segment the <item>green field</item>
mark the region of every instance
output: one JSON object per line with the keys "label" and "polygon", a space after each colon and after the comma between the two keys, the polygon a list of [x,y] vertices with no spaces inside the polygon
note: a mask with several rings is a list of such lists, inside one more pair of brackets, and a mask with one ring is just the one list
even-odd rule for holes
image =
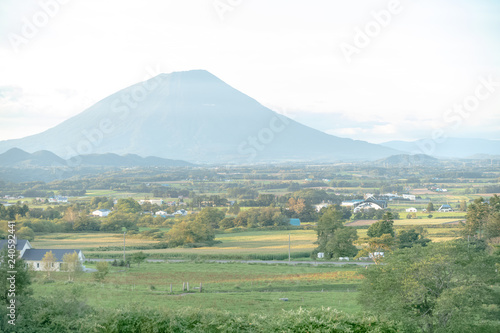
{"label": "green field", "polygon": [[[75,283],[65,284],[67,277],[65,273],[52,273],[55,283],[43,284],[45,273],[37,272],[33,286],[36,296],[46,296],[58,293],[63,294],[79,293],[84,295],[89,305],[99,308],[114,309],[128,307],[132,308],[177,309],[188,307],[203,309],[209,308],[239,313],[276,313],[285,310],[330,307],[354,314],[361,310],[356,301],[357,288],[363,277],[359,272],[360,268],[305,265],[290,266],[281,264],[271,265],[226,263],[228,264],[184,262],[186,263],[142,263],[139,268],[136,264],[131,268],[113,267],[103,284],[93,282],[92,273],[82,273],[75,278]],[[182,291],[183,282],[189,282],[190,291]],[[198,291],[201,282],[203,292]],[[281,301],[280,298],[288,298],[288,301]],[[90,269],[95,265],[86,264]],[[169,293],[171,283],[173,292]]]}

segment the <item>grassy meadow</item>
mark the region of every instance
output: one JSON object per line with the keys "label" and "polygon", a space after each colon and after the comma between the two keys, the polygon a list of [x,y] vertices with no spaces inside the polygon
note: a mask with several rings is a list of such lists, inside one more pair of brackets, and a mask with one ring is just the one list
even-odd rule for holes
{"label": "grassy meadow", "polygon": [[[289,310],[330,307],[354,314],[362,311],[356,302],[357,288],[363,278],[359,271],[364,268],[350,267],[302,265],[292,266],[280,264],[273,265],[228,263],[224,264],[184,262],[186,263],[143,263],[139,266],[135,265],[128,269],[123,267],[112,267],[103,284],[94,282],[92,273],[81,273],[75,279],[75,283],[66,283],[67,277],[66,273],[52,273],[53,283],[44,283],[45,273],[39,272],[35,274],[35,281],[32,286],[37,296],[46,296],[56,294],[84,294],[88,304],[97,308],[112,309],[128,307],[135,309],[141,308],[163,310],[190,307],[200,309],[208,308],[239,313],[279,313],[282,309]],[[184,282],[189,282],[189,291],[181,289]],[[94,264],[85,264],[89,268],[94,268]],[[202,293],[198,291],[202,282]],[[286,297],[288,301],[279,300]]]}

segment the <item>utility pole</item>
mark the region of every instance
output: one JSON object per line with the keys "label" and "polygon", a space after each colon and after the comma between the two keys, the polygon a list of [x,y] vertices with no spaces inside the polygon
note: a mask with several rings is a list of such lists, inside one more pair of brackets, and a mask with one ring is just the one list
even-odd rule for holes
{"label": "utility pole", "polygon": [[127,231],[126,227],[122,227],[122,231],[124,232],[124,237],[123,241],[124,241],[123,245],[124,243],[123,248],[123,259],[124,263],[126,263],[125,246],[125,239],[126,231]]}
{"label": "utility pole", "polygon": [[290,242],[291,244],[290,235],[289,233],[289,247],[288,251],[289,257],[289,263],[291,260],[291,246]]}

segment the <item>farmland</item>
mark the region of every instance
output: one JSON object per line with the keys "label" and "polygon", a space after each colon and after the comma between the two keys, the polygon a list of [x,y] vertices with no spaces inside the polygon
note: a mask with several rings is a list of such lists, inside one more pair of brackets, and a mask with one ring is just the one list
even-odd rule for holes
{"label": "farmland", "polygon": [[[330,320],[341,311],[359,320],[367,320],[370,309],[362,308],[363,287],[371,272],[385,265],[374,265],[368,254],[385,251],[387,261],[407,248],[414,250],[452,246],[451,240],[463,239],[468,208],[481,203],[475,201],[481,194],[495,202],[494,192],[499,181],[489,172],[476,172],[472,178],[465,180],[432,168],[412,169],[388,169],[349,165],[283,168],[225,169],[198,168],[183,170],[112,170],[95,179],[90,177],[49,183],[3,184],[4,205],[0,206],[0,221],[6,234],[9,220],[15,221],[20,238],[27,237],[34,249],[81,249],[86,259],[84,272],[77,274],[72,282],[68,272],[30,272],[33,300],[54,309],[55,313],[66,313],[57,306],[71,307],[84,305],[91,322],[98,321],[93,313],[106,313],[105,326],[114,326],[117,316],[126,322],[131,318],[168,317],[177,322],[214,315],[251,325],[253,316],[281,319],[296,313],[311,321],[310,313],[319,313]],[[347,204],[355,200],[369,203],[379,198],[388,206],[381,209],[370,208],[356,211]],[[348,256],[350,261],[334,265],[329,262]],[[441,205],[449,205],[451,212],[438,211]],[[95,212],[108,212],[107,216],[96,216]],[[414,201],[401,195],[415,195]],[[206,319],[200,319],[199,325],[206,325]],[[473,236],[469,246],[476,246]],[[320,251],[326,258],[317,258]],[[496,245],[488,243],[490,251]],[[299,226],[290,223],[300,221]]]}
{"label": "farmland", "polygon": [[[123,303],[132,308],[177,309],[188,307],[203,309],[209,308],[240,313],[251,312],[276,313],[284,309],[289,310],[302,308],[333,307],[349,313],[358,313],[360,309],[356,302],[356,290],[362,277],[357,268],[348,267],[299,265],[295,266],[282,265],[244,264],[233,263],[222,264],[199,262],[201,263],[146,263],[127,269],[114,266],[103,284],[95,284],[90,273],[82,273],[73,285],[64,283],[67,278],[65,273],[54,274],[55,283],[44,284],[40,272],[33,285],[36,295],[49,295],[53,293],[78,292],[83,293],[89,304],[98,308],[111,309],[120,307]],[[190,291],[182,291],[182,284],[189,281]],[[202,283],[202,293],[198,292],[200,283]],[[280,301],[280,298],[288,298],[288,301]],[[96,266],[87,264],[88,269]],[[173,292],[169,292],[171,283]]]}

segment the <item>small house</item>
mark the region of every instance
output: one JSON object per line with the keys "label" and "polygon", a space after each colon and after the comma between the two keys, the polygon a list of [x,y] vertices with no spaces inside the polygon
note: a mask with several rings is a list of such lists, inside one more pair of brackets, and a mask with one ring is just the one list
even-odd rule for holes
{"label": "small house", "polygon": [[111,212],[111,210],[105,209],[100,209],[92,212],[93,217],[94,216],[103,217],[107,217]]}
{"label": "small house", "polygon": [[180,209],[173,213],[173,215],[177,215],[186,216],[188,214],[186,210],[182,209]]}
{"label": "small house", "polygon": [[[16,245],[16,250],[19,251],[19,257],[25,261],[28,266],[32,269],[36,271],[58,271],[62,270],[63,264],[63,258],[65,254],[71,254],[75,252],[78,254],[78,258],[81,264],[84,262],[85,258],[82,251],[78,249],[34,249],[28,240],[20,239],[15,239]],[[56,262],[52,263],[52,267],[48,268],[44,265],[43,259],[47,252],[50,252],[50,250],[56,259]],[[3,247],[8,246],[8,240],[0,240],[0,249],[3,249]]]}
{"label": "small house", "polygon": [[[29,266],[32,269],[36,271],[44,271],[48,270],[55,271],[61,271],[63,266],[63,258],[65,254],[71,254],[75,252],[78,254],[78,258],[81,263],[85,260],[85,258],[81,250],[75,249],[27,249],[22,258]],[[43,259],[47,252],[49,252],[51,251],[56,259],[56,262],[52,263],[53,266],[49,269],[44,264]]]}
{"label": "small house", "polygon": [[[17,240],[16,238],[16,250],[19,251],[20,258],[21,257],[24,255],[25,251],[32,248],[30,242],[27,240]],[[8,240],[0,240],[0,250],[4,248],[4,246],[8,246]]]}
{"label": "small house", "polygon": [[451,212],[453,211],[452,207],[448,204],[443,204],[438,210],[438,212]]}
{"label": "small house", "polygon": [[406,212],[411,213],[416,213],[417,211],[417,209],[413,207],[409,207],[411,208],[407,208],[406,211]]}

